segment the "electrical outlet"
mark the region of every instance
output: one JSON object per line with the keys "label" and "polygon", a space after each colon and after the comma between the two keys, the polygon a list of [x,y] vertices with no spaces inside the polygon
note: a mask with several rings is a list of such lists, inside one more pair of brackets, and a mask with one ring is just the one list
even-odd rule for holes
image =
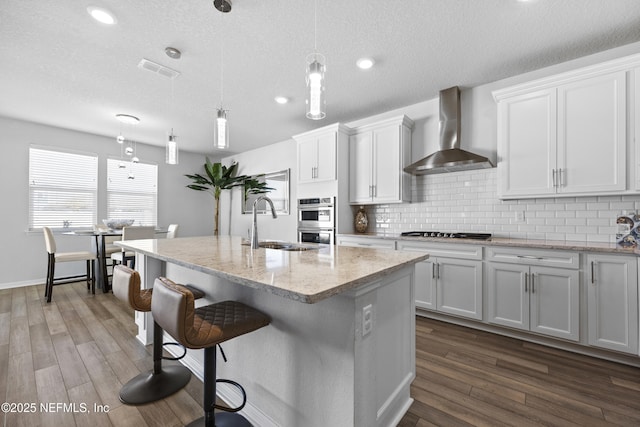
{"label": "electrical outlet", "polygon": [[372,331],[373,325],[373,314],[372,312],[373,308],[371,304],[370,304],[362,308],[362,333],[363,337],[367,335]]}
{"label": "electrical outlet", "polygon": [[517,222],[521,223],[525,222],[525,211],[516,211],[515,214],[515,222]]}

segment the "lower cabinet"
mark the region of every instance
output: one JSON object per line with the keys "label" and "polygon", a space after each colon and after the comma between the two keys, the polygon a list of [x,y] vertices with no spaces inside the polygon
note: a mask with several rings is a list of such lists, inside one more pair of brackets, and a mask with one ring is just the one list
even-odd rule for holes
{"label": "lower cabinet", "polygon": [[627,353],[638,354],[638,261],[636,257],[598,254],[588,254],[586,258],[585,286],[587,290],[589,345]]}
{"label": "lower cabinet", "polygon": [[488,322],[574,341],[579,341],[579,324],[580,320],[579,307],[579,270],[490,262],[487,267]]}
{"label": "lower cabinet", "polygon": [[428,260],[416,264],[415,283],[416,307],[432,310],[477,320],[482,320],[482,302],[483,276],[482,247],[470,245],[442,245],[416,242],[398,241],[396,247],[400,250],[427,252],[431,255]]}

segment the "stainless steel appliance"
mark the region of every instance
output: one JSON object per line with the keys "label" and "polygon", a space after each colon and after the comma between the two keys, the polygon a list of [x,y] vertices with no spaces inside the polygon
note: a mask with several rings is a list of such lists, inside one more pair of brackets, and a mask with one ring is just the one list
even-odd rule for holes
{"label": "stainless steel appliance", "polygon": [[298,200],[298,242],[304,242],[330,244],[334,244],[335,238],[335,197],[321,198],[317,198],[307,198]]}
{"label": "stainless steel appliance", "polygon": [[409,237],[422,237],[429,238],[427,237],[443,238],[458,239],[462,238],[467,239],[484,240],[488,240],[493,236],[489,233],[479,233],[457,232],[450,232],[428,231],[410,231],[408,232],[402,232],[400,236]]}

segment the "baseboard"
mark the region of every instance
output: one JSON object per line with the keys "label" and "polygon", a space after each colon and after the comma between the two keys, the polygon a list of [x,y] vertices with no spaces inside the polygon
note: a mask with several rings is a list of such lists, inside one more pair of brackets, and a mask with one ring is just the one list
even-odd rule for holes
{"label": "baseboard", "polygon": [[[264,427],[281,427],[248,400],[245,406],[240,412],[252,425]],[[224,402],[231,407],[239,406],[242,402],[242,396],[233,385],[222,383],[218,383],[216,389],[216,395]],[[203,376],[204,368],[201,362],[193,357],[193,350],[189,350],[185,356],[180,362],[185,366],[201,381],[203,381]],[[182,354],[182,349],[177,348],[175,349],[170,346],[166,346],[165,349],[174,356],[178,356]],[[174,339],[165,333],[165,342],[169,342],[174,341]],[[205,350],[198,350],[203,352]]]}
{"label": "baseboard", "polygon": [[22,287],[26,287],[36,285],[43,285],[45,282],[45,278],[41,278],[43,279],[36,279],[25,281],[16,282],[0,283],[0,290],[7,289],[17,288]]}

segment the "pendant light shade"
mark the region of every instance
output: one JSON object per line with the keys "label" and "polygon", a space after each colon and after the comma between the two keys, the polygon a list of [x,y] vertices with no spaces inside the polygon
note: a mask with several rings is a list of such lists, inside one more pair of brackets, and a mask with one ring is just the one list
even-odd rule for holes
{"label": "pendant light shade", "polygon": [[307,61],[306,80],[307,87],[306,106],[306,117],[313,120],[318,120],[323,119],[326,115],[326,105],[324,93],[325,88],[324,83],[324,75],[326,68],[324,55],[318,53],[314,53],[307,56],[306,61]]}
{"label": "pendant light shade", "polygon": [[229,146],[229,133],[227,119],[227,110],[222,109],[218,109],[214,132],[214,144],[215,148],[220,149],[227,149]]}
{"label": "pendant light shade", "polygon": [[179,152],[177,142],[177,137],[173,133],[173,128],[167,137],[165,163],[171,165],[177,165],[179,162]]}

